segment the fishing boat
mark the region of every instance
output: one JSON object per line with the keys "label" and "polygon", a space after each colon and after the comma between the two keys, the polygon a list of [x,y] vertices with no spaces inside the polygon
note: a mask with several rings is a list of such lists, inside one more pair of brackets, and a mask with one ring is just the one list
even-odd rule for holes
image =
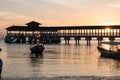
{"label": "fishing boat", "polygon": [[37,58],[39,55],[42,55],[44,50],[45,49],[43,44],[39,43],[40,44],[37,44],[33,46],[30,48],[31,54],[35,54]]}
{"label": "fishing boat", "polygon": [[97,48],[100,53],[100,56],[103,57],[116,59],[120,59],[120,42],[102,42]]}

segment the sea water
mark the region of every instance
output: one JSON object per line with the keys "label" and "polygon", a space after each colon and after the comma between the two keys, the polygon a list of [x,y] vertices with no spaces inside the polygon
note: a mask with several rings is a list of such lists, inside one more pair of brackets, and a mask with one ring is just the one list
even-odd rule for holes
{"label": "sea water", "polygon": [[2,77],[5,78],[15,78],[19,77],[24,78],[31,78],[29,77],[35,78],[40,77],[45,79],[43,80],[45,80],[48,78],[53,78],[56,80],[56,77],[64,77],[73,79],[77,77],[78,79],[75,80],[79,80],[79,76],[93,76],[97,77],[102,76],[120,76],[120,62],[116,60],[103,58],[101,57],[99,52],[97,49],[97,45],[98,47],[97,41],[92,41],[90,46],[87,46],[85,41],[84,40],[80,42],[80,45],[75,45],[74,41],[72,42],[71,40],[70,45],[65,45],[63,40],[61,44],[54,44],[44,45],[45,47],[45,51],[43,52],[43,56],[39,57],[40,58],[35,58],[33,54],[31,57],[30,53],[30,49],[29,51],[31,45],[29,44],[7,44],[2,40],[0,40],[0,48],[2,48],[2,50],[0,53],[0,57],[3,61],[3,68]]}

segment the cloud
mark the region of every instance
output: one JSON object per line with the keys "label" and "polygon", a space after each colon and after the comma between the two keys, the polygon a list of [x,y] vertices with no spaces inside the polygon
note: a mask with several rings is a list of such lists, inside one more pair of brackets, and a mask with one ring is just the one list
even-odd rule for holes
{"label": "cloud", "polygon": [[120,8],[120,4],[108,4],[110,5],[106,5],[114,8]]}
{"label": "cloud", "polygon": [[106,6],[114,8],[120,8],[120,1],[117,1],[117,2],[109,4],[106,5]]}
{"label": "cloud", "polygon": [[1,29],[5,29],[5,28],[14,24],[17,25],[23,25],[27,22],[28,22],[35,19],[33,17],[25,16],[27,15],[18,14],[11,12],[0,11],[0,23]]}
{"label": "cloud", "polygon": [[0,21],[4,21],[8,20],[6,21],[16,20],[27,19],[25,20],[30,19],[32,18],[28,16],[27,16],[14,13],[10,12],[8,12],[0,11]]}
{"label": "cloud", "polygon": [[4,28],[3,29],[14,24],[15,25],[24,25],[30,21],[36,21],[41,23],[45,26],[50,25],[57,25],[58,23],[59,22],[52,20],[54,19],[42,18],[37,17],[39,16],[36,17],[32,16],[28,16],[24,15],[11,12],[0,11],[0,22],[2,27],[0,28]]}

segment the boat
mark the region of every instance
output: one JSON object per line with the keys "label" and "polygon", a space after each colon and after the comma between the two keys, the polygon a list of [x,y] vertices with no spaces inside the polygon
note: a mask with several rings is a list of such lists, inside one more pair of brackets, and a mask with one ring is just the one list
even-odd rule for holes
{"label": "boat", "polygon": [[37,55],[42,55],[44,50],[45,49],[43,44],[37,44],[35,45],[30,48],[31,54],[35,54],[37,58],[39,56]]}
{"label": "boat", "polygon": [[116,59],[120,59],[120,47],[119,49],[120,45],[120,42],[102,42],[97,48],[100,53],[101,58],[102,57]]}

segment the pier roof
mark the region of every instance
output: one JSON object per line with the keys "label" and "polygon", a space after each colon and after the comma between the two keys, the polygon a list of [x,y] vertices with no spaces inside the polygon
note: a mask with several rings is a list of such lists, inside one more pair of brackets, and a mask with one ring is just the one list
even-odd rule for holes
{"label": "pier roof", "polygon": [[42,25],[41,23],[35,21],[31,21],[31,22],[25,24],[25,25],[29,25],[33,24]]}
{"label": "pier roof", "polygon": [[38,31],[39,30],[43,31],[46,30],[44,31],[54,30],[52,31],[57,30],[62,30],[69,29],[67,30],[71,29],[75,30],[73,29],[104,29],[108,28],[113,29],[120,29],[120,25],[99,25],[97,26],[93,25],[91,26],[46,26],[48,27],[44,26],[35,27],[21,26],[11,26],[6,28],[6,30],[11,31]]}

